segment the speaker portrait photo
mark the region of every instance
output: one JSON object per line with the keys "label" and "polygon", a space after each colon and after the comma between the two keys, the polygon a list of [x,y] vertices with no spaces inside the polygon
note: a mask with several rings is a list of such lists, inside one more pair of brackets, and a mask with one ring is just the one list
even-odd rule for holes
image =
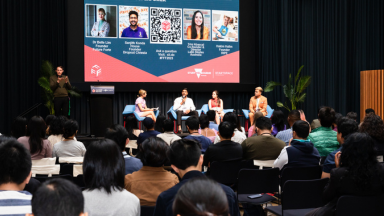
{"label": "speaker portrait photo", "polygon": [[211,17],[211,13],[210,10],[202,10],[188,9],[184,9],[184,40],[209,40],[210,38]]}
{"label": "speaker portrait photo", "polygon": [[86,5],[85,11],[86,27],[85,31],[86,33],[86,37],[105,37],[103,38],[117,37],[117,22],[116,15],[117,7],[112,5]]}
{"label": "speaker portrait photo", "polygon": [[144,39],[148,39],[148,7],[123,6],[119,6],[119,32],[120,38],[131,38]]}
{"label": "speaker portrait photo", "polygon": [[237,42],[238,40],[238,12],[236,11],[217,11],[213,10],[212,13],[212,40],[219,41],[226,41]]}

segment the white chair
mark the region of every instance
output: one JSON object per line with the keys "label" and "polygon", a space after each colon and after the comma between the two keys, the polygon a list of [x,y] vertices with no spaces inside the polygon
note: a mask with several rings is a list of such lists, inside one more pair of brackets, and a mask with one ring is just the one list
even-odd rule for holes
{"label": "white chair", "polygon": [[255,166],[259,166],[259,169],[263,169],[263,167],[269,167],[274,168],[274,161],[276,160],[254,160],[254,164]]}
{"label": "white chair", "polygon": [[36,177],[36,174],[44,175],[48,175],[48,177],[52,177],[52,175],[59,175],[60,173],[60,165],[47,165],[43,166],[32,166],[32,170],[31,168],[32,173],[32,177]]}
{"label": "white chair", "polygon": [[77,177],[79,175],[83,175],[83,165],[73,165],[73,177]]}
{"label": "white chair", "polygon": [[56,161],[56,157],[52,157],[54,158],[44,158],[37,160],[32,160],[32,166],[42,166],[51,165],[55,165]]}
{"label": "white chair", "polygon": [[84,157],[59,157],[59,163],[69,163],[78,164],[82,164],[84,159],[82,158]]}

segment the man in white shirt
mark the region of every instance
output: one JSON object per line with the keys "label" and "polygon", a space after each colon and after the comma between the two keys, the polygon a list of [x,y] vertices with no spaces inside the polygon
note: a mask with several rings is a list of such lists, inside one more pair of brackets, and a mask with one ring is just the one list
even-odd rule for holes
{"label": "man in white shirt", "polygon": [[156,136],[160,138],[169,145],[171,145],[171,143],[180,139],[182,138],[173,133],[174,122],[170,119],[166,119],[165,121],[164,119],[164,123],[163,127],[164,133],[159,134]]}
{"label": "man in white shirt", "polygon": [[182,97],[179,97],[174,100],[174,102],[173,109],[176,110],[177,118],[177,124],[180,132],[181,130],[181,117],[184,116],[194,116],[198,117],[198,112],[197,114],[196,108],[194,104],[192,99],[187,97],[188,93],[187,87],[182,90]]}

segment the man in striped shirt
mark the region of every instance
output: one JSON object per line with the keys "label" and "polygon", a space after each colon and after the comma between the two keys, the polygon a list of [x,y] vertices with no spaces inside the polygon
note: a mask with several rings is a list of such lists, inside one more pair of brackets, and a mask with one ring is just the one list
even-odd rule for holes
{"label": "man in striped shirt", "polygon": [[10,140],[0,144],[0,211],[0,215],[23,216],[28,213],[32,213],[31,204],[32,195],[28,192],[23,190],[28,183],[31,177],[31,167],[32,165],[30,153],[24,146],[15,140]]}

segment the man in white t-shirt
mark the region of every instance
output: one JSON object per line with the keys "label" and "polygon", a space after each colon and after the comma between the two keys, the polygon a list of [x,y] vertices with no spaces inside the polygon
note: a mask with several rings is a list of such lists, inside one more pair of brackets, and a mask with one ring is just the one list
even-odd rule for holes
{"label": "man in white t-shirt", "polygon": [[237,34],[233,28],[228,26],[230,18],[230,17],[224,15],[224,19],[222,20],[217,21],[213,26],[213,32],[217,33],[215,35],[217,39],[220,39],[226,36],[227,36],[228,33],[231,33],[237,35]]}
{"label": "man in white t-shirt", "polygon": [[184,116],[194,116],[198,117],[198,112],[197,114],[196,108],[194,104],[192,99],[187,97],[188,96],[188,92],[187,88],[184,88],[182,91],[182,97],[179,97],[174,100],[174,102],[173,109],[176,110],[177,118],[177,124],[180,132],[181,130],[181,117]]}

